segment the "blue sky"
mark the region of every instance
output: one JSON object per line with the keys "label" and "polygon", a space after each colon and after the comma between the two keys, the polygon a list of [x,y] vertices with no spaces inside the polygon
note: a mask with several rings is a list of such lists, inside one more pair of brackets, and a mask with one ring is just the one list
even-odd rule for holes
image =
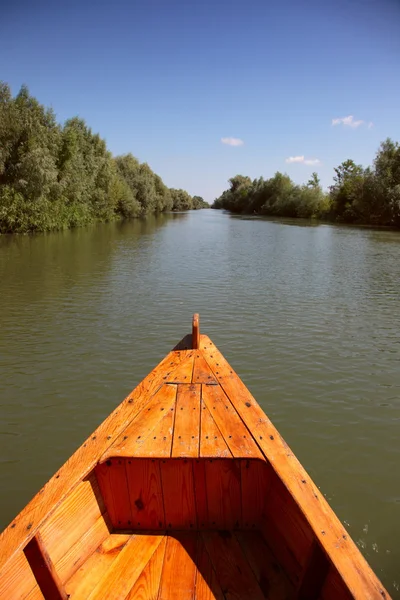
{"label": "blue sky", "polygon": [[[389,136],[400,142],[400,0],[184,0],[131,0],[68,2],[15,0],[3,4],[0,22],[0,79],[8,82],[15,94],[23,82],[42,103],[53,107],[60,121],[77,114],[105,139],[114,154],[130,152],[150,165],[169,186],[184,188],[211,201],[227,187],[227,179],[236,174],[270,177],[278,170],[287,172],[296,182],[304,182],[315,169],[326,187],[332,182],[333,167],[349,157],[366,166],[371,163],[380,142]],[[334,119],[346,119],[333,125]]]}

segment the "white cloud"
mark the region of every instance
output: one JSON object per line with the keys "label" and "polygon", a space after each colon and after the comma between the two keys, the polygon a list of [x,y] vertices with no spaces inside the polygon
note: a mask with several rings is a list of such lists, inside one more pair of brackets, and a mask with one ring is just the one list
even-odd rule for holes
{"label": "white cloud", "polygon": [[321,161],[318,159],[306,159],[303,154],[302,156],[287,157],[285,162],[289,164],[297,163],[307,165],[319,165]]}
{"label": "white cloud", "polygon": [[221,143],[232,146],[240,146],[244,144],[243,140],[239,139],[240,138],[227,137],[225,138],[221,138]]}
{"label": "white cloud", "polygon": [[343,124],[344,126],[348,126],[352,128],[357,128],[365,123],[363,120],[354,120],[354,116],[353,115],[349,115],[349,116],[341,118],[336,118],[332,119],[332,126]]}
{"label": "white cloud", "polygon": [[290,157],[286,159],[286,163],[304,163],[305,157],[303,156],[296,156],[294,157]]}
{"label": "white cloud", "polygon": [[372,121],[368,123],[368,128],[371,129],[374,125]]}

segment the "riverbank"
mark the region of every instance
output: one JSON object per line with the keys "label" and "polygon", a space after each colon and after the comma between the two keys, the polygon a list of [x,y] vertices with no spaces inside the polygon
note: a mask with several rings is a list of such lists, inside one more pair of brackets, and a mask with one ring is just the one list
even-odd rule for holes
{"label": "riverbank", "polygon": [[0,139],[0,233],[29,233],[71,229],[97,222],[108,222],[120,219],[128,219],[173,210],[190,210],[208,206],[200,196],[192,196],[183,190],[168,188],[147,163],[138,161],[131,153],[113,157],[106,144],[80,117],[69,118],[63,125],[58,124],[53,110],[43,106],[31,95],[24,85],[14,98],[8,84],[0,82],[0,112],[1,118]]}
{"label": "riverbank", "polygon": [[333,223],[348,223],[360,225],[400,228],[400,144],[388,139],[381,143],[371,167],[364,168],[350,160],[346,160],[334,170],[333,184],[327,192],[323,190],[317,173],[313,173],[305,185],[296,185],[288,175],[278,172],[268,180],[262,178],[251,180],[248,176],[237,175],[229,180],[230,187],[215,200],[212,208],[225,209],[233,213],[242,214],[297,218],[311,218]]}
{"label": "riverbank", "polygon": [[350,223],[312,217],[313,218],[295,217],[287,217],[272,215],[246,214],[235,213],[225,209],[220,209],[222,213],[228,215],[232,218],[238,217],[236,218],[243,220],[261,220],[284,225],[302,227],[334,226],[348,229],[363,230],[395,232],[400,232],[400,228],[398,227],[387,225],[378,225],[358,223]]}

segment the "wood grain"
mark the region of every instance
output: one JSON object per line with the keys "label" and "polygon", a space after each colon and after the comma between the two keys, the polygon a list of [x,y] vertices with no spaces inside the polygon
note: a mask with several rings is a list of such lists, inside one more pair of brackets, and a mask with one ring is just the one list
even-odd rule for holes
{"label": "wood grain", "polygon": [[199,536],[198,543],[196,564],[197,568],[194,600],[224,600],[224,596],[223,594],[209,556],[201,536]]}
{"label": "wood grain", "polygon": [[200,352],[196,352],[194,360],[194,365],[192,377],[192,383],[196,383],[212,385],[217,385],[217,381],[211,369]]}
{"label": "wood grain", "polygon": [[134,459],[130,460],[126,459],[126,470],[127,474],[132,518],[132,527],[135,529],[145,529],[152,530],[165,529],[166,525],[163,501],[163,496],[159,461],[154,459]]}
{"label": "wood grain", "polygon": [[262,535],[259,531],[236,531],[235,535],[263,593],[266,598],[273,598],[273,600],[293,600],[294,596],[294,588],[287,578],[284,571],[266,543]]}
{"label": "wood grain", "polygon": [[163,490],[163,496],[167,529],[196,529],[197,525],[192,463],[184,459],[174,459],[172,460],[162,460],[160,465]]}
{"label": "wood grain", "polygon": [[147,564],[128,595],[125,600],[158,600],[159,591],[164,560],[167,536],[164,536],[158,547]]}
{"label": "wood grain", "polygon": [[95,524],[105,511],[105,507],[96,478],[92,473],[87,479],[79,484],[64,501],[57,506],[50,517],[43,526],[40,531],[44,544],[54,564],[56,564],[68,553],[72,546],[78,542]]}
{"label": "wood grain", "polygon": [[88,558],[110,534],[111,528],[111,523],[106,513],[100,516],[92,527],[69,548],[69,550],[54,564],[62,582],[65,583],[84,563]]}
{"label": "wood grain", "polygon": [[171,456],[175,458],[180,457],[198,457],[199,452],[200,414],[200,400],[201,386],[198,384],[191,384],[187,385],[181,384],[178,387],[172,449]]}
{"label": "wood grain", "polygon": [[79,567],[65,584],[65,588],[71,599],[75,600],[76,598],[87,599],[95,586],[108,571],[119,554],[131,537],[131,534],[119,533],[111,533],[89,557],[84,564]]}
{"label": "wood grain", "polygon": [[46,600],[67,600],[68,597],[64,587],[43,543],[39,532],[30,541],[24,549],[24,553],[26,557],[41,591]]}
{"label": "wood grain", "polygon": [[209,526],[207,495],[205,468],[205,461],[198,459],[192,462],[194,482],[197,525],[198,529],[203,529]]}
{"label": "wood grain", "polygon": [[[94,581],[94,588],[90,595],[83,600],[118,600],[125,599],[163,539],[163,535],[147,535],[141,534],[132,536],[118,555],[111,567],[101,578],[99,582]],[[75,594],[75,598],[82,598]]]}
{"label": "wood grain", "polygon": [[132,519],[131,508],[126,470],[126,459],[122,458],[110,458],[104,463],[97,466],[95,470],[96,475],[107,510],[109,517],[114,528],[119,529],[125,529],[131,527]]}
{"label": "wood grain", "polygon": [[190,349],[187,353],[185,360],[181,362],[179,366],[166,376],[164,378],[165,383],[171,383],[175,384],[182,383],[191,383],[192,379],[193,368],[194,362],[194,351]]}
{"label": "wood grain", "polygon": [[164,383],[148,404],[129,424],[122,433],[101,457],[100,462],[104,462],[110,458],[119,456],[130,457],[143,455],[142,446],[150,441],[151,444],[156,447],[157,443],[152,442],[156,437],[154,430],[159,427],[160,422],[167,413],[174,412],[175,408],[177,389],[177,385],[167,384]]}
{"label": "wood grain", "polygon": [[294,583],[298,581],[305,565],[315,538],[314,533],[307,520],[278,477],[273,472],[270,490],[266,499],[264,510],[265,519],[263,523],[262,530],[265,538],[286,570],[288,576]]}
{"label": "wood grain", "polygon": [[214,532],[201,532],[208,553],[210,557],[223,593],[227,600],[265,600],[262,592],[253,572],[242,551],[238,542],[233,533],[228,531]]}
{"label": "wood grain", "polygon": [[201,421],[200,444],[200,451],[199,453],[201,457],[217,458],[218,457],[233,457],[220,431],[204,401],[202,399],[201,404]]}
{"label": "wood grain", "polygon": [[39,593],[39,599],[43,597],[27,560],[22,550],[13,556],[4,569],[0,577],[0,598],[7,600],[24,600],[30,593],[34,594],[34,598]]}
{"label": "wood grain", "polygon": [[210,412],[230,451],[234,457],[251,457],[263,459],[263,456],[249,431],[233,407],[229,399],[220,386],[202,386],[202,399]]}
{"label": "wood grain", "polygon": [[241,487],[242,509],[242,516],[241,527],[246,528],[258,528],[267,498],[269,491],[271,480],[271,467],[264,461],[256,459],[243,459],[241,462]]}
{"label": "wood grain", "polygon": [[170,600],[173,598],[179,598],[179,600],[193,600],[196,571],[196,566],[195,562],[196,556],[197,537],[195,534],[186,532],[175,532],[174,535],[168,535],[162,574],[159,596],[159,600]]}
{"label": "wood grain", "polygon": [[175,407],[167,411],[164,417],[159,422],[157,426],[153,430],[151,435],[146,438],[136,451],[135,456],[140,457],[150,457],[161,458],[170,457],[171,455],[175,415]]}
{"label": "wood grain", "polygon": [[208,526],[213,529],[231,529],[239,527],[242,519],[241,502],[241,476],[240,461],[231,459],[207,459],[205,465],[206,486],[207,492],[208,520]]}

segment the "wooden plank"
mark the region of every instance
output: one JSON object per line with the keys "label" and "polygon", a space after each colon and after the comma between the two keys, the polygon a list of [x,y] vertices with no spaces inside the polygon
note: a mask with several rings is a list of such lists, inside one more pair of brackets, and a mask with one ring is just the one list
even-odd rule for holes
{"label": "wooden plank", "polygon": [[205,547],[203,539],[199,535],[197,554],[197,568],[194,600],[224,600],[224,596],[218,582],[216,574],[207,551]]}
{"label": "wooden plank", "polygon": [[193,384],[185,385],[179,383],[178,387],[174,428],[172,450],[171,456],[174,458],[181,457],[192,457],[197,458],[199,454],[200,413],[201,386]]}
{"label": "wooden plank", "polygon": [[161,458],[170,457],[172,448],[173,433],[173,429],[175,417],[175,407],[169,411],[167,411],[165,415],[153,430],[151,435],[147,437],[136,451],[135,455],[139,457],[150,457]]}
{"label": "wooden plank", "polygon": [[275,600],[287,600],[293,597],[294,588],[287,578],[284,571],[267,545],[259,531],[236,531],[235,535],[263,593],[266,598],[272,598]]}
{"label": "wooden plank", "polygon": [[199,315],[200,314],[196,313],[193,315],[192,326],[192,348],[194,349],[198,349],[200,344],[200,332],[199,319]]}
{"label": "wooden plank", "polygon": [[67,494],[94,468],[100,457],[135,416],[150,401],[152,396],[173,370],[187,357],[190,351],[172,351],[151,372],[103,422],[96,430],[68,460],[61,468],[46,484],[31,501],[0,535],[0,580],[2,576],[2,570],[12,555],[24,546],[34,535],[43,522]]}
{"label": "wooden plank", "polygon": [[271,549],[277,560],[284,570],[289,580],[293,585],[295,590],[297,587],[301,578],[302,568],[292,550],[292,545],[288,543],[282,535],[274,519],[264,520],[261,522],[260,530],[266,542]]}
{"label": "wooden plank", "polygon": [[111,524],[107,514],[100,516],[94,525],[81,537],[70,548],[55,564],[56,569],[62,582],[65,583],[73,574],[76,571],[110,534]]}
{"label": "wooden plank", "polygon": [[197,537],[197,533],[181,532],[176,532],[172,535],[168,535],[158,600],[171,600],[171,598],[179,598],[179,600],[192,600],[194,594],[194,590],[196,573],[196,557]]}
{"label": "wooden plank", "polygon": [[182,383],[191,383],[192,379],[194,360],[194,352],[192,349],[190,352],[189,350],[185,359],[179,366],[166,376],[164,378],[165,383],[171,383],[175,384]]}
{"label": "wooden plank", "polygon": [[318,542],[314,541],[309,554],[309,557],[306,563],[299,586],[296,593],[296,600],[317,600],[320,596],[323,586],[330,568],[330,562]]}
{"label": "wooden plank", "polygon": [[30,566],[41,591],[46,600],[67,600],[68,596],[51,559],[44,546],[42,538],[39,532],[30,541],[24,549],[24,553]]}
{"label": "wooden plank", "polygon": [[[162,418],[169,412],[174,412],[175,408],[177,389],[177,385],[163,384],[148,404],[130,423],[122,433],[108,449],[101,458],[99,462],[104,462],[109,458],[118,456],[129,457],[138,456],[142,454],[142,446],[148,441],[155,439],[154,431],[159,425]],[[157,441],[152,445],[157,446]]]}
{"label": "wooden plank", "polygon": [[[164,535],[133,535],[128,541],[108,570],[94,588],[92,592],[85,600],[118,600],[125,599],[139,577],[145,567],[162,541]],[[74,600],[80,598],[75,595]]]}
{"label": "wooden plank", "polygon": [[112,525],[117,529],[125,529],[131,527],[132,517],[126,470],[126,459],[122,458],[110,458],[104,463],[97,466],[95,470],[96,475]]}
{"label": "wooden plank", "polygon": [[[332,565],[325,580],[324,584],[321,591],[320,600],[353,600],[354,598],[352,594],[349,591],[346,585],[334,565]],[[390,600],[390,596],[386,595],[385,596],[381,595],[382,600]]]}
{"label": "wooden plank", "polygon": [[19,589],[18,592],[18,596],[16,596],[8,597],[8,600],[20,600],[20,598],[24,600],[45,600],[45,599],[39,587],[37,586],[29,592],[27,596],[20,596],[19,593]]}
{"label": "wooden plank", "polygon": [[196,383],[214,385],[219,385],[211,369],[200,352],[196,352],[194,361],[194,365],[192,377],[192,383]]}
{"label": "wooden plank", "polygon": [[27,560],[22,550],[16,553],[8,563],[0,578],[0,598],[6,600],[24,600],[31,593],[33,598],[44,598],[40,590]]}
{"label": "wooden plank", "polygon": [[270,490],[266,500],[264,511],[265,517],[262,526],[262,531],[267,542],[285,569],[291,581],[298,583],[300,577],[315,538],[314,532],[283,484],[273,472]]}
{"label": "wooden plank", "polygon": [[198,529],[203,529],[208,526],[209,520],[208,513],[206,481],[205,468],[205,460],[198,459],[192,462],[193,471],[195,494],[197,525]]}
{"label": "wooden plank", "polygon": [[207,459],[205,465],[208,513],[208,526],[213,529],[231,529],[239,527],[242,519],[241,504],[241,484],[240,461],[232,459]]}
{"label": "wooden plank", "polygon": [[325,551],[336,566],[346,585],[355,598],[382,599],[383,595],[390,596],[369,566],[357,547],[325,499],[251,394],[210,339],[201,335],[201,351],[214,374],[240,416],[252,433],[258,445],[310,523],[314,532]]}
{"label": "wooden plank", "polygon": [[86,480],[82,482],[59,504],[50,517],[43,525],[40,532],[45,546],[54,564],[56,564],[67,554],[71,547],[75,544],[93,527],[100,517],[105,511],[105,507],[96,478],[92,473]]}
{"label": "wooden plank", "polygon": [[256,459],[243,459],[241,462],[241,487],[242,509],[242,518],[241,527],[246,528],[258,528],[264,508],[271,481],[271,467],[264,461]]}
{"label": "wooden plank", "polygon": [[263,459],[263,456],[256,444],[251,434],[247,429],[226,395],[220,386],[202,386],[202,399],[210,412],[233,456],[238,457],[253,457]]}
{"label": "wooden plank", "polygon": [[192,462],[185,459],[173,459],[169,460],[162,460],[160,465],[163,490],[163,496],[167,529],[187,529],[191,528],[196,529],[197,524]]}
{"label": "wooden plank", "polygon": [[237,540],[234,536],[233,532],[225,531],[216,532],[208,531],[201,534],[203,538],[206,548],[216,573],[217,578],[224,595],[227,600],[265,600],[264,596],[253,572],[245,557]]}
{"label": "wooden plank", "polygon": [[125,600],[158,600],[159,591],[164,560],[167,536],[164,536],[160,544],[147,564],[128,595]]}
{"label": "wooden plank", "polygon": [[132,519],[132,527],[135,529],[147,529],[151,530],[166,529],[165,518],[159,460],[152,459],[126,459],[126,469],[127,473]]}
{"label": "wooden plank", "polygon": [[66,583],[65,586],[67,592],[72,599],[79,598],[84,599],[88,598],[94,587],[111,567],[113,563],[130,538],[132,534],[114,533],[109,535],[89,557],[71,577]]}
{"label": "wooden plank", "polygon": [[225,441],[208,408],[202,398],[201,403],[201,421],[200,444],[200,457],[231,457],[232,455]]}

